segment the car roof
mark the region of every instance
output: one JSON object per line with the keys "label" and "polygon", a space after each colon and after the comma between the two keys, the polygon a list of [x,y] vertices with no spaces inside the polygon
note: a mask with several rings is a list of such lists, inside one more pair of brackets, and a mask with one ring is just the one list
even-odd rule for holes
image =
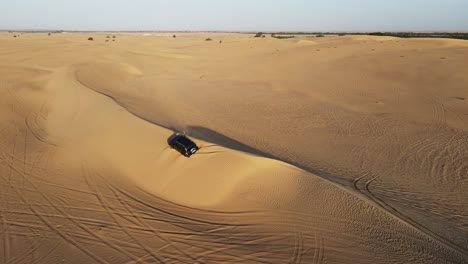
{"label": "car roof", "polygon": [[172,140],[175,142],[177,142],[187,147],[188,146],[196,144],[185,136],[183,135],[179,135],[177,136]]}

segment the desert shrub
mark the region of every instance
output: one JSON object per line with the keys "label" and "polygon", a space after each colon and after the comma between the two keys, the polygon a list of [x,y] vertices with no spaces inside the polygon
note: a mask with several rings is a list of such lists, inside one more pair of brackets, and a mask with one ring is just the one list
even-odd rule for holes
{"label": "desert shrub", "polygon": [[366,35],[377,36],[389,36],[401,38],[444,38],[461,39],[468,40],[468,34],[466,33],[448,32],[432,33],[428,32],[428,33],[406,32],[371,32],[373,33],[369,33]]}
{"label": "desert shrub", "polygon": [[110,38],[110,36],[106,36],[106,38]]}
{"label": "desert shrub", "polygon": [[15,35],[12,37],[16,38],[18,36]]}
{"label": "desert shrub", "polygon": [[115,35],[111,37],[115,39],[117,37]]}
{"label": "desert shrub", "polygon": [[222,43],[222,40],[220,40],[219,43]]}
{"label": "desert shrub", "polygon": [[210,38],[208,38],[204,41],[212,41],[212,39]]}
{"label": "desert shrub", "polygon": [[173,38],[176,38],[176,35],[174,33]]}
{"label": "desert shrub", "polygon": [[326,37],[322,34],[320,34],[316,35],[317,38],[324,37]]}
{"label": "desert shrub", "polygon": [[262,34],[264,33],[260,32],[258,33],[253,37],[259,38],[257,37],[261,37],[264,35]]}
{"label": "desert shrub", "polygon": [[93,37],[89,37],[88,39],[89,41],[93,41],[94,40]]}
{"label": "desert shrub", "polygon": [[48,33],[48,36],[51,36],[51,33]]}
{"label": "desert shrub", "polygon": [[282,39],[286,39],[293,38],[296,36],[286,35],[280,35],[273,34],[271,35],[273,38]]}

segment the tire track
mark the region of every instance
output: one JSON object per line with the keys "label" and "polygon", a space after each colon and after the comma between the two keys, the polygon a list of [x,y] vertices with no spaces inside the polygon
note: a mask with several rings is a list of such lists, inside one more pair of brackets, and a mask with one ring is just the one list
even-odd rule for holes
{"label": "tire track", "polygon": [[57,206],[51,200],[47,195],[42,192],[33,184],[31,184],[54,208],[55,209],[63,215],[76,226],[83,230],[90,235],[101,241],[118,252],[126,256],[130,259],[132,259],[135,261],[140,262],[140,259],[136,256],[130,253],[116,244],[110,241],[106,238],[93,232],[90,228],[85,225],[82,224],[78,221],[77,221],[63,210]]}
{"label": "tire track", "polygon": [[[109,186],[114,193],[114,194],[122,205],[127,209],[128,213],[136,219],[140,224],[146,228],[155,235],[159,239],[166,243],[166,247],[170,247],[174,249],[178,252],[185,256],[193,261],[197,260],[195,259],[187,253],[176,246],[169,240],[163,237],[160,231],[156,230],[144,221],[144,219],[134,212],[131,208],[129,204],[120,197],[119,193],[120,192],[113,187],[114,186]],[[176,225],[173,223],[170,224],[180,227],[179,225]],[[181,224],[184,222],[180,222]],[[161,247],[160,250],[162,249]]]}
{"label": "tire track", "polygon": [[[104,226],[108,227],[111,226],[115,227],[115,230],[119,230],[119,225],[111,222],[107,222],[100,220],[89,218],[77,217],[71,216],[71,218],[77,221],[83,222],[88,225],[99,226]],[[205,234],[205,231],[196,232],[192,233],[184,232],[180,232],[168,230],[161,230],[160,233],[163,234],[180,236],[180,235],[184,236],[199,235]],[[141,226],[124,226],[128,229],[132,229],[132,232],[141,232],[145,234],[151,234],[153,233],[150,228],[146,228]],[[60,214],[49,214],[41,213],[41,215],[45,217],[52,218],[68,219],[67,217]],[[11,214],[28,215],[35,215],[31,212],[17,211],[10,210],[6,212]],[[40,226],[27,225],[15,222],[11,222],[11,225],[16,225],[26,227],[34,227],[36,228]],[[33,206],[37,206],[44,207],[41,205],[37,205],[37,204]],[[174,226],[178,226],[177,224]]]}
{"label": "tire track", "polygon": [[291,263],[296,264],[301,263],[303,251],[303,240],[302,233],[300,232],[296,232],[295,235],[295,245],[293,255],[291,261]]}
{"label": "tire track", "polygon": [[[154,259],[162,263],[166,263],[165,262],[161,256],[159,256],[148,247],[142,243],[132,235],[126,227],[120,223],[120,222],[111,211],[107,206],[107,204],[101,194],[99,190],[99,188],[95,183],[94,185],[90,183],[90,174],[89,170],[86,165],[87,164],[82,164],[82,174],[84,179],[88,186],[95,194],[100,203],[107,213],[114,221],[125,233],[129,237],[149,254],[154,257]],[[141,258],[135,261],[141,262]],[[131,214],[130,211],[129,214]],[[97,186],[95,187],[92,186]]]}
{"label": "tire track", "polygon": [[1,218],[2,222],[2,231],[4,239],[3,238],[4,243],[3,244],[4,248],[3,250],[4,254],[3,255],[3,259],[4,263],[5,263],[9,262],[10,258],[10,254],[11,250],[10,242],[9,229],[6,218],[5,214],[2,214]]}
{"label": "tire track", "polygon": [[440,120],[443,120],[442,113],[438,103],[434,98],[431,98],[431,105],[433,116],[433,117],[429,125],[429,128],[432,129],[438,130],[443,122]]}
{"label": "tire track", "polygon": [[[242,262],[246,261],[250,262],[271,263],[260,258],[253,258],[253,256],[243,256],[243,260],[239,259],[240,256],[231,252],[243,251],[251,245],[262,248],[279,239],[274,236],[268,237],[261,237],[254,239],[244,240],[241,238],[251,232],[247,231],[237,230],[238,238],[222,235],[227,231],[236,231],[236,228],[250,228],[251,225],[240,224],[232,225],[226,225],[226,223],[211,222],[211,224],[206,224],[205,220],[198,218],[194,218],[191,216],[183,215],[181,220],[186,222],[174,226],[191,230],[196,234],[188,234],[188,236],[181,237],[181,233],[174,233],[174,237],[170,238],[171,242],[185,245],[194,248],[198,248],[203,251],[191,257],[191,262],[197,261],[198,263],[205,262],[213,262],[210,257],[220,253],[224,256],[236,259]],[[127,200],[120,197],[120,193],[127,198],[136,203],[142,205],[146,208],[149,206],[154,209],[156,214],[167,214],[167,209],[163,209],[164,205],[158,204],[156,210],[154,205],[149,205],[144,201],[129,194],[119,188],[114,187],[115,196],[127,207],[129,211],[134,207]],[[181,218],[180,214],[176,213],[177,210],[171,209],[168,216],[172,219],[175,218]],[[293,246],[290,244],[280,245],[276,241],[274,244],[285,249]],[[188,228],[188,225],[193,225],[193,220],[195,223],[200,222],[204,223],[202,226],[196,225],[194,228]],[[145,227],[150,228],[149,224],[144,221],[140,220]],[[170,247],[169,244],[159,249],[158,252]],[[112,189],[113,183],[108,183]],[[138,220],[139,217],[136,213],[135,216]],[[174,224],[172,220],[167,223]],[[107,181],[102,175],[103,181]],[[198,230],[202,227],[206,230]],[[184,215],[188,213],[185,209]],[[148,214],[151,211],[145,210]],[[205,226],[211,228],[207,230]],[[260,241],[263,246],[259,246]],[[157,234],[160,234],[158,230]]]}
{"label": "tire track", "polygon": [[[56,234],[69,243],[73,245],[78,249],[96,261],[100,263],[107,263],[106,261],[94,254],[90,251],[84,247],[82,247],[79,243],[56,227],[44,217],[41,214],[35,207],[30,204],[30,203],[20,191],[15,188],[11,188],[16,192],[18,196],[23,202],[23,203],[28,204],[31,211],[35,216],[39,219],[48,227],[56,233]],[[9,164],[5,164],[4,160],[0,158],[0,162],[7,166],[11,167],[14,171],[20,175],[24,174],[23,173],[15,168]]]}
{"label": "tire track", "polygon": [[[377,178],[373,178],[373,179],[365,183],[365,191],[358,188],[356,190],[363,194],[376,204],[380,208],[386,211],[393,216],[398,220],[412,228],[414,230],[430,238],[437,243],[442,246],[448,249],[452,250],[456,252],[462,256],[468,256],[468,250],[456,244],[451,241],[444,238],[433,232],[429,229],[421,225],[407,216],[401,213],[395,208],[384,202],[384,201],[371,193],[370,188],[370,184]],[[357,187],[357,181],[355,185]]]}
{"label": "tire track", "polygon": [[[23,182],[23,186],[26,180],[33,187],[35,191],[43,197],[51,206],[68,220],[70,221],[78,227],[85,231],[90,235],[94,237],[114,249],[122,253],[131,259],[135,260],[138,262],[140,262],[138,258],[124,250],[120,247],[104,238],[94,233],[87,227],[79,222],[69,215],[54,203],[47,195],[40,191],[38,187],[26,177],[27,173],[23,172],[17,171],[18,174],[22,176]],[[42,221],[65,239],[76,246],[79,244],[56,228],[32,206],[31,206],[23,195],[23,202],[29,205],[35,216],[39,217]],[[101,262],[104,261],[98,257],[94,255],[90,255]],[[87,253],[91,253],[82,247],[80,249]],[[16,170],[13,166],[9,166],[12,168]]]}
{"label": "tire track", "polygon": [[[43,242],[42,238],[41,240],[34,240],[32,244],[29,245],[29,249],[24,252],[22,252],[21,256],[18,256],[12,259],[7,262],[3,262],[8,264],[13,263],[11,264],[17,263],[19,264],[27,262],[25,260],[25,259],[34,254],[40,247],[39,243]],[[31,236],[28,233],[27,237]],[[30,261],[30,263],[35,263],[32,261]],[[57,245],[60,243],[56,243]]]}
{"label": "tire track", "polygon": [[[11,122],[7,127],[8,129],[13,127],[15,131],[13,140],[13,148],[12,152],[11,159],[7,161],[4,157],[6,153],[1,153],[0,160],[0,165],[3,161],[3,163],[7,164],[8,172],[8,178],[6,181],[2,174],[3,180],[6,182],[5,189],[14,189],[14,191],[18,191],[18,187],[15,187],[11,182],[14,170],[14,155],[15,157],[18,135],[20,134],[20,130],[18,128],[17,124]],[[10,221],[7,221],[6,216],[8,213],[9,207],[7,203],[5,207],[2,211],[5,213],[2,216],[3,223],[6,230],[7,230],[6,235],[10,232],[8,232]],[[11,248],[10,243],[10,238],[8,235],[5,239],[5,245],[7,252],[4,253],[6,258],[5,263],[10,261],[10,252]],[[29,244],[34,244],[35,240],[31,241],[29,236],[25,237],[29,242]],[[16,200],[16,196],[9,196],[15,198]],[[2,130],[2,133],[6,130]],[[20,175],[18,172],[16,175]],[[33,254],[34,252],[30,253]],[[7,138],[9,137],[4,137]]]}
{"label": "tire track", "polygon": [[[17,134],[15,134],[15,136],[13,140],[13,148],[12,153],[13,153],[11,157],[11,164],[13,164],[14,160],[15,151],[16,151],[17,138]],[[10,167],[9,171],[7,184],[9,184],[11,180],[12,175],[12,171],[13,171]]]}
{"label": "tire track", "polygon": [[[213,254],[223,252],[223,257],[229,256],[233,258],[237,261],[247,262],[266,263],[264,264],[271,263],[271,261],[265,260],[255,256],[244,253],[240,256],[228,250],[238,249],[240,247],[258,246],[259,245],[254,243],[261,240],[270,239],[265,241],[266,243],[275,241],[278,239],[274,237],[262,237],[255,240],[250,240],[246,242],[235,242],[231,241],[228,243],[223,244],[217,243],[212,243],[213,245],[209,246],[204,244],[208,242],[211,244],[209,241],[202,241],[204,243],[196,243],[201,241],[195,240],[190,242],[185,239],[174,239],[179,243],[186,244],[187,246],[199,248],[199,249],[203,250],[202,256],[205,257],[212,256]],[[211,264],[214,261],[210,261]]]}
{"label": "tire track", "polygon": [[[210,226],[221,226],[225,225],[242,227],[240,226],[248,226],[251,224],[244,224],[224,223],[216,222],[208,220],[194,218],[194,217],[182,215],[172,212],[166,209],[156,207],[132,195],[128,192],[116,187],[116,186],[106,180],[101,176],[106,183],[114,187],[114,189],[131,200],[148,208],[156,211],[163,215],[169,216],[173,218],[177,218],[200,225],[200,224]],[[180,205],[171,204],[185,209],[188,207],[178,206]],[[160,198],[158,199],[165,202],[167,201],[161,200]],[[201,212],[201,210],[196,210]]]}
{"label": "tire track", "polygon": [[[26,127],[34,137],[37,140],[45,144],[57,147],[58,145],[54,143],[48,141],[46,137],[35,131],[32,127],[29,120],[31,116],[31,114],[34,114],[34,119],[36,123],[36,126],[38,126],[37,121],[38,114],[36,113],[32,113],[26,117],[24,122]],[[43,130],[42,132],[43,134],[47,135]]]}
{"label": "tire track", "polygon": [[323,238],[320,236],[316,234],[315,237],[315,241],[316,247],[314,253],[314,259],[313,263],[316,264],[318,264],[323,263],[324,255],[324,249]]}
{"label": "tire track", "polygon": [[[50,256],[53,251],[54,251],[59,247],[60,243],[55,243],[55,245],[48,250],[48,251],[44,253],[42,257],[38,256],[34,257],[34,252],[41,247],[39,246],[35,249],[30,252],[31,255],[33,255],[33,257],[31,261],[31,263],[36,263],[36,259],[40,258],[43,262],[45,258],[46,257]],[[18,261],[18,264],[20,264],[22,263]]]}

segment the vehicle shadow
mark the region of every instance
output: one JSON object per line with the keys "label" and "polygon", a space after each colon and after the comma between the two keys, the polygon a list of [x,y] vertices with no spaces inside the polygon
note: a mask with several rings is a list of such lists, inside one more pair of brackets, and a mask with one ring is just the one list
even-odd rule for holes
{"label": "vehicle shadow", "polygon": [[329,172],[325,170],[319,169],[313,166],[308,166],[304,164],[290,160],[290,159],[278,157],[242,143],[236,140],[215,131],[208,128],[197,126],[189,126],[187,129],[187,134],[196,138],[221,146],[240,151],[250,153],[255,155],[278,160],[285,162],[304,170],[312,173],[320,177],[339,184],[345,185],[349,185],[353,182],[348,179],[344,179]]}
{"label": "vehicle shadow", "polygon": [[[229,137],[226,136],[208,128],[197,126],[190,126],[187,130],[187,134],[194,137],[211,143],[217,145],[236,150],[253,154],[269,158],[277,158],[272,155],[249,146]],[[213,146],[212,144],[208,146]]]}

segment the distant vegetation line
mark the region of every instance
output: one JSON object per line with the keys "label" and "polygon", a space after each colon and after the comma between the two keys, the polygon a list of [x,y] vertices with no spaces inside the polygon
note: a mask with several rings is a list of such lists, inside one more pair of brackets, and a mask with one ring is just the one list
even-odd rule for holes
{"label": "distant vegetation line", "polygon": [[459,39],[468,40],[468,33],[454,32],[428,32],[424,33],[406,32],[373,32],[369,33],[359,32],[276,32],[272,35],[280,35],[284,36],[291,35],[314,35],[318,36],[331,35],[338,35],[342,36],[347,35],[361,35],[382,36],[386,36],[404,38],[444,38]]}
{"label": "distant vegetation line", "polygon": [[171,33],[175,32],[184,33],[229,33],[252,34],[256,34],[256,37],[262,37],[266,34],[270,34],[273,38],[290,38],[295,36],[293,35],[313,35],[318,37],[322,37],[328,35],[337,35],[341,36],[350,35],[361,35],[382,36],[386,36],[404,38],[444,38],[468,40],[468,32],[423,32],[425,33],[417,32],[270,32],[249,32],[227,31],[82,31],[72,30],[68,31],[60,30],[18,30],[14,31],[8,30],[0,30],[0,32],[7,32],[12,33],[16,32],[29,33],[42,33],[46,32],[55,33],[71,32],[80,33],[103,32],[116,32],[114,33],[123,32],[135,33],[152,32]]}
{"label": "distant vegetation line", "polygon": [[404,38],[444,38],[461,39],[468,40],[468,33],[423,33],[403,32],[373,32],[375,33],[370,33],[367,35],[378,36],[388,36]]}

